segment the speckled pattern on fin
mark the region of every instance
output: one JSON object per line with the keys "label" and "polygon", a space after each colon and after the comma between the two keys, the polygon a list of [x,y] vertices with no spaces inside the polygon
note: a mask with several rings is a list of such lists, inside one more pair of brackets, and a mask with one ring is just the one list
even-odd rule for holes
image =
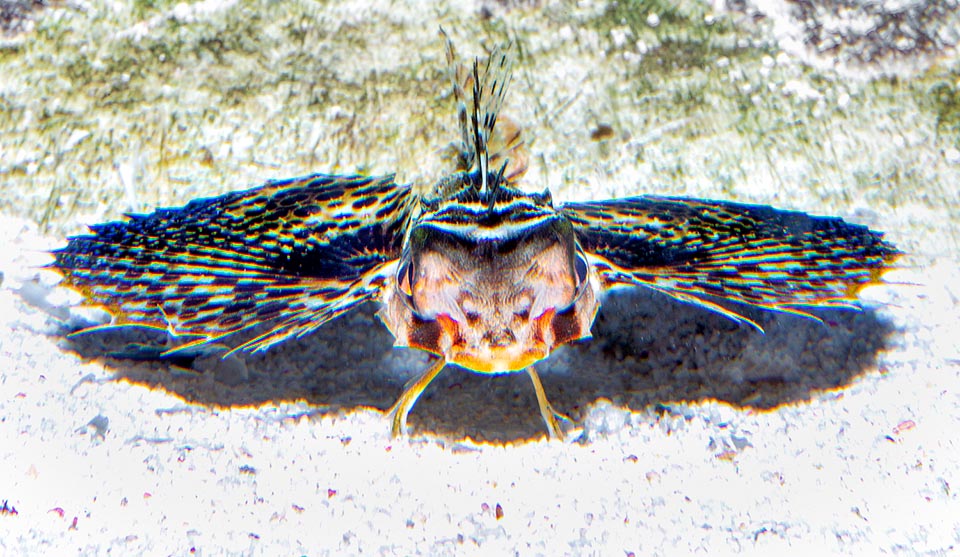
{"label": "speckled pattern on fin", "polygon": [[695,304],[758,328],[754,322],[712,302],[717,299],[810,317],[801,307],[856,308],[856,294],[866,285],[879,281],[881,271],[896,260],[900,252],[882,239],[882,234],[834,217],[820,217],[758,205],[696,199],[645,196],[626,199],[565,204],[559,209],[574,225],[581,245],[601,275],[605,287],[642,286],[657,290],[685,302]]}
{"label": "speckled pattern on fin", "polygon": [[150,215],[130,215],[128,221],[91,226],[92,234],[73,237],[65,248],[55,251],[55,266],[65,276],[65,284],[83,292],[91,303],[103,305],[115,313],[118,323],[151,324],[185,336],[199,337],[189,345],[210,342],[269,322],[275,327],[237,348],[258,351],[289,338],[300,336],[377,295],[384,273],[399,255],[413,200],[409,187],[396,185],[391,177],[317,175],[271,182],[256,188],[212,198],[194,200],[182,208],[158,210]]}

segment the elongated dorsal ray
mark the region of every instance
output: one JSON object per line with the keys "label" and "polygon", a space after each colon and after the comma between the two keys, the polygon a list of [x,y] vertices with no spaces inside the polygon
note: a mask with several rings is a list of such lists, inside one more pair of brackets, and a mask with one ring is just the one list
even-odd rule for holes
{"label": "elongated dorsal ray", "polygon": [[[468,172],[478,171],[481,178],[478,184],[480,195],[493,195],[500,180],[490,181],[490,142],[511,78],[513,64],[509,45],[506,49],[496,48],[482,65],[479,58],[475,58],[470,73],[458,62],[455,49],[449,36],[441,29],[446,43],[446,55],[457,108],[457,116],[461,132],[460,149],[460,165]],[[472,106],[468,108],[464,88],[472,84]]]}

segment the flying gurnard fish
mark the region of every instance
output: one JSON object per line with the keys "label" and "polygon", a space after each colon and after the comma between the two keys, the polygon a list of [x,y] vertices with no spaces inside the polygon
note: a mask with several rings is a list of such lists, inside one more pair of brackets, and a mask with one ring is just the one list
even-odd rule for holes
{"label": "flying gurnard fish", "polygon": [[754,322],[717,302],[730,302],[817,319],[804,308],[857,308],[856,295],[866,285],[875,283],[900,253],[878,233],[838,218],[819,217],[762,206],[700,199],[653,196],[554,205],[549,192],[528,194],[517,187],[525,166],[517,148],[522,142],[515,130],[493,135],[511,74],[511,58],[500,50],[469,68],[459,65],[449,38],[447,49],[459,119],[458,170],[439,179],[427,193],[396,183],[393,176],[315,175],[268,182],[258,187],[90,227],[91,234],[69,238],[67,246],[54,252],[54,266],[64,277],[63,283],[114,314],[113,326],[153,326],[190,339],[168,353],[219,341],[245,331],[255,335],[230,351],[258,352],[291,338],[301,337],[367,301],[380,302],[379,317],[400,345],[426,350],[436,359],[408,384],[389,412],[395,437],[405,432],[408,413],[429,384],[449,362],[483,375],[526,371],[533,383],[541,414],[551,437],[562,437],[561,415],[551,407],[534,366],[562,344],[588,337],[604,291],[616,287],[645,287],[760,329]]}

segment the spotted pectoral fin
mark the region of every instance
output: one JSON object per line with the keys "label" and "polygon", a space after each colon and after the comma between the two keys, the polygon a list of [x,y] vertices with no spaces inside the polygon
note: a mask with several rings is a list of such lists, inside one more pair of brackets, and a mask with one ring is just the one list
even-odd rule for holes
{"label": "spotted pectoral fin", "polygon": [[376,297],[399,256],[413,202],[409,188],[396,185],[391,178],[315,175],[299,179],[271,182],[257,188],[192,202],[182,208],[162,209],[147,215],[134,215],[128,221],[91,226],[92,234],[70,238],[67,246],[54,252],[54,266],[64,277],[64,284],[82,292],[91,304],[105,306],[115,317],[115,325],[136,325],[160,328],[191,339],[182,348],[209,343],[262,325],[267,329],[236,349],[259,351],[289,338],[302,336],[360,304]]}
{"label": "spotted pectoral fin", "polygon": [[727,301],[811,317],[803,308],[824,307],[857,307],[856,296],[864,286],[875,283],[901,253],[883,238],[882,234],[837,218],[819,217],[762,206],[691,199],[646,196],[621,200],[563,205],[559,210],[573,223],[580,244],[607,288],[623,285],[644,286],[759,328],[755,323],[716,302]]}

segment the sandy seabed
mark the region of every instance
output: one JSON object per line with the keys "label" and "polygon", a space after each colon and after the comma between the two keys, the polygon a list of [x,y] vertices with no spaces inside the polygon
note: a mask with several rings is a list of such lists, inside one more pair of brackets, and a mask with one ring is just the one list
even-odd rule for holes
{"label": "sandy seabed", "polygon": [[[936,132],[925,119],[893,118],[888,137],[835,136],[834,150],[861,152],[866,163],[889,160],[889,149],[913,158],[903,167],[940,176],[903,206],[877,206],[868,194],[835,187],[837,196],[767,179],[745,148],[732,165],[748,177],[731,191],[697,190],[689,169],[727,167],[710,157],[743,146],[719,132],[719,148],[704,144],[687,120],[641,126],[648,116],[623,103],[613,127],[635,132],[609,149],[567,134],[589,132],[615,85],[602,85],[587,60],[578,66],[555,54],[575,43],[580,56],[594,50],[590,33],[573,25],[555,32],[529,24],[550,10],[504,15],[521,20],[532,35],[525,56],[541,57],[542,83],[518,73],[515,88],[576,88],[556,93],[559,109],[540,112],[519,101],[512,111],[541,124],[534,148],[548,153],[530,169],[538,184],[588,173],[563,167],[590,157],[614,163],[557,193],[559,199],[635,195],[651,173],[670,171],[676,152],[703,147],[694,164],[677,163],[678,194],[770,203],[787,198],[793,208],[839,213],[888,232],[888,239],[910,252],[883,285],[864,291],[865,312],[819,312],[825,325],[789,316],[758,315],[767,335],[655,295],[623,292],[606,297],[591,341],[560,349],[541,369],[548,394],[557,407],[576,419],[565,441],[545,441],[530,382],[522,374],[488,378],[448,368],[411,413],[412,437],[394,441],[380,410],[390,406],[406,380],[427,364],[424,355],[396,349],[369,307],[265,354],[221,361],[214,358],[173,361],[103,357],[144,339],[134,334],[65,337],[78,321],[74,298],[56,287],[56,276],[40,269],[63,240],[8,210],[0,222],[0,555],[729,555],[949,555],[960,549],[960,311],[960,277],[953,206],[960,152],[930,148]],[[828,84],[798,72],[788,55],[754,63],[802,110],[842,102],[870,97],[869,87],[833,98]],[[245,120],[232,131],[232,145],[171,163],[199,169],[198,160],[217,160],[237,184],[251,185],[241,143]],[[236,5],[204,1],[169,16],[194,25]],[[142,162],[133,155],[93,166],[124,183]],[[362,54],[386,66],[403,57],[388,48],[399,35],[384,33],[384,51],[368,44]],[[180,28],[149,19],[130,30],[148,37]],[[342,33],[364,23],[346,7],[329,17],[346,21]],[[61,217],[54,227],[79,232],[74,220],[92,221],[86,214]],[[81,150],[99,139],[97,133],[66,134]],[[211,115],[207,143],[225,145],[216,134],[227,127]],[[343,107],[324,106],[330,125],[344,122]],[[150,200],[180,198],[184,192],[143,190]],[[810,170],[789,157],[774,162],[778,170]],[[724,75],[740,72],[736,60],[716,60]],[[405,85],[427,75],[399,66]],[[609,63],[630,65],[643,58],[638,50]],[[446,17],[476,18],[473,5]],[[38,177],[34,196],[49,196]],[[375,152],[367,145],[329,147]],[[276,177],[290,174],[285,167],[268,169]],[[431,26],[429,48],[440,48]],[[333,171],[325,162],[310,171]]]}
{"label": "sandy seabed", "polygon": [[[682,405],[660,390],[669,375],[635,377],[633,357],[617,353],[618,340],[605,332],[589,345],[563,350],[545,374],[546,387],[558,406],[583,419],[565,442],[545,442],[525,376],[484,378],[448,369],[412,413],[413,439],[390,440],[387,421],[372,406],[388,407],[405,377],[425,363],[417,354],[390,350],[390,338],[367,310],[349,318],[344,325],[235,368],[196,374],[166,364],[85,360],[76,351],[89,350],[64,339],[62,294],[34,278],[54,240],[39,236],[29,222],[6,218],[0,221],[0,241],[13,250],[2,266],[0,358],[0,496],[11,510],[0,516],[0,547],[9,555],[99,554],[208,555],[483,554],[683,555],[696,553],[831,554],[948,554],[957,544],[960,513],[956,492],[960,448],[954,432],[958,423],[958,267],[946,264],[895,273],[896,279],[921,285],[871,287],[866,297],[880,308],[832,325],[838,330],[885,329],[884,344],[872,365],[837,390],[807,391],[821,367],[847,370],[859,356],[841,364],[820,361],[811,369],[794,369],[761,395],[790,397],[798,389],[810,398],[763,411],[709,399]],[[771,342],[749,332],[735,359],[743,370],[773,369],[795,336]],[[740,383],[697,377],[684,362],[673,395],[722,393]],[[848,355],[859,351],[830,349],[847,334],[811,334],[797,354],[819,349]],[[700,336],[680,349],[689,354],[706,347],[723,354],[725,345]],[[779,329],[804,330],[790,319],[767,325],[769,338]],[[663,300],[652,307],[677,314],[677,304]],[[616,329],[632,326],[629,318],[617,318]],[[680,323],[671,332],[689,333],[691,326]],[[663,401],[650,408],[630,401]],[[767,350],[756,343],[785,342]]]}

